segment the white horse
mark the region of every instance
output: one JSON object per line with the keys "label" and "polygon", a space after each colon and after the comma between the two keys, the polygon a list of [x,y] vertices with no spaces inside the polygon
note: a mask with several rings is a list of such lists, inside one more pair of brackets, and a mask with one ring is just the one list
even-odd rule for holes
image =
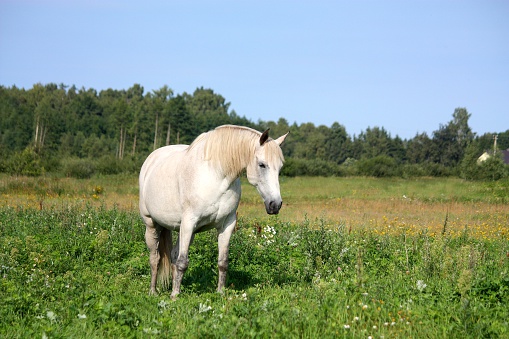
{"label": "white horse", "polygon": [[[230,237],[235,227],[237,219],[236,211],[238,207],[241,194],[240,174],[245,168],[249,183],[255,186],[263,199],[267,214],[277,214],[282,206],[278,176],[284,160],[280,146],[288,133],[275,140],[269,138],[268,131],[261,133],[250,128],[230,125],[224,125],[201,135],[190,145],[176,145],[159,148],[149,155],[142,166],[139,179],[140,189],[140,213],[146,226],[145,238],[150,254],[151,277],[150,292],[156,294],[156,281],[159,280],[163,287],[169,287],[170,266],[173,279],[171,296],[174,300],[180,292],[182,277],[188,266],[188,251],[195,233],[215,228],[218,233],[218,263],[219,277],[217,290],[221,292],[225,285],[228,265],[228,253]],[[179,231],[179,236],[174,246],[172,240],[172,231]]]}

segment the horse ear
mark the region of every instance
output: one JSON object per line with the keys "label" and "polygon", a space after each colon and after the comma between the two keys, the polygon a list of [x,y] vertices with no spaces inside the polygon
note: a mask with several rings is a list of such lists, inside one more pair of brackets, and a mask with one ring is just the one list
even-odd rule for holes
{"label": "horse ear", "polygon": [[268,129],[262,133],[262,134],[259,141],[261,146],[268,140],[269,136],[269,132],[270,128]]}
{"label": "horse ear", "polygon": [[281,136],[275,140],[276,143],[281,146],[284,141],[290,132],[287,132],[287,133]]}

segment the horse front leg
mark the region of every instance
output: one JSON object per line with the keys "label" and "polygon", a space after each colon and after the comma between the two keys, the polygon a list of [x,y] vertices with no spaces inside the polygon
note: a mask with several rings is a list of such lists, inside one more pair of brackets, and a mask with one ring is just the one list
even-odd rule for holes
{"label": "horse front leg", "polygon": [[171,266],[173,279],[172,282],[172,290],[171,297],[174,301],[181,290],[181,285],[182,279],[184,274],[187,269],[189,262],[188,255],[190,246],[194,238],[193,227],[187,227],[182,223],[177,241],[175,246],[172,250],[171,255],[172,262]]}
{"label": "horse front leg", "polygon": [[236,213],[233,213],[225,222],[222,228],[218,230],[218,271],[219,275],[217,292],[222,293],[226,283],[226,279],[229,261],[228,259],[229,253],[229,245],[231,236],[235,228],[237,222]]}

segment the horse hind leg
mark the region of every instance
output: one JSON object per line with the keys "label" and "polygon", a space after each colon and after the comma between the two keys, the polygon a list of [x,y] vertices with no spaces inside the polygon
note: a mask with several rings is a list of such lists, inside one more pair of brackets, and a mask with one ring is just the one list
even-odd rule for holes
{"label": "horse hind leg", "polygon": [[150,294],[155,295],[157,294],[156,285],[158,279],[164,288],[169,286],[169,255],[171,243],[171,231],[165,229],[154,223],[151,218],[145,218],[146,229],[145,236],[146,243],[149,250],[149,260],[151,271]]}

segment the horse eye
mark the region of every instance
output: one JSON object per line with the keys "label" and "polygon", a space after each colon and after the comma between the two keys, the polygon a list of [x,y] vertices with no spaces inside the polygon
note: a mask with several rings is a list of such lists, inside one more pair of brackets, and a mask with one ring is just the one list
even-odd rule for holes
{"label": "horse eye", "polygon": [[266,168],[266,165],[263,163],[259,163],[259,167],[262,168]]}

